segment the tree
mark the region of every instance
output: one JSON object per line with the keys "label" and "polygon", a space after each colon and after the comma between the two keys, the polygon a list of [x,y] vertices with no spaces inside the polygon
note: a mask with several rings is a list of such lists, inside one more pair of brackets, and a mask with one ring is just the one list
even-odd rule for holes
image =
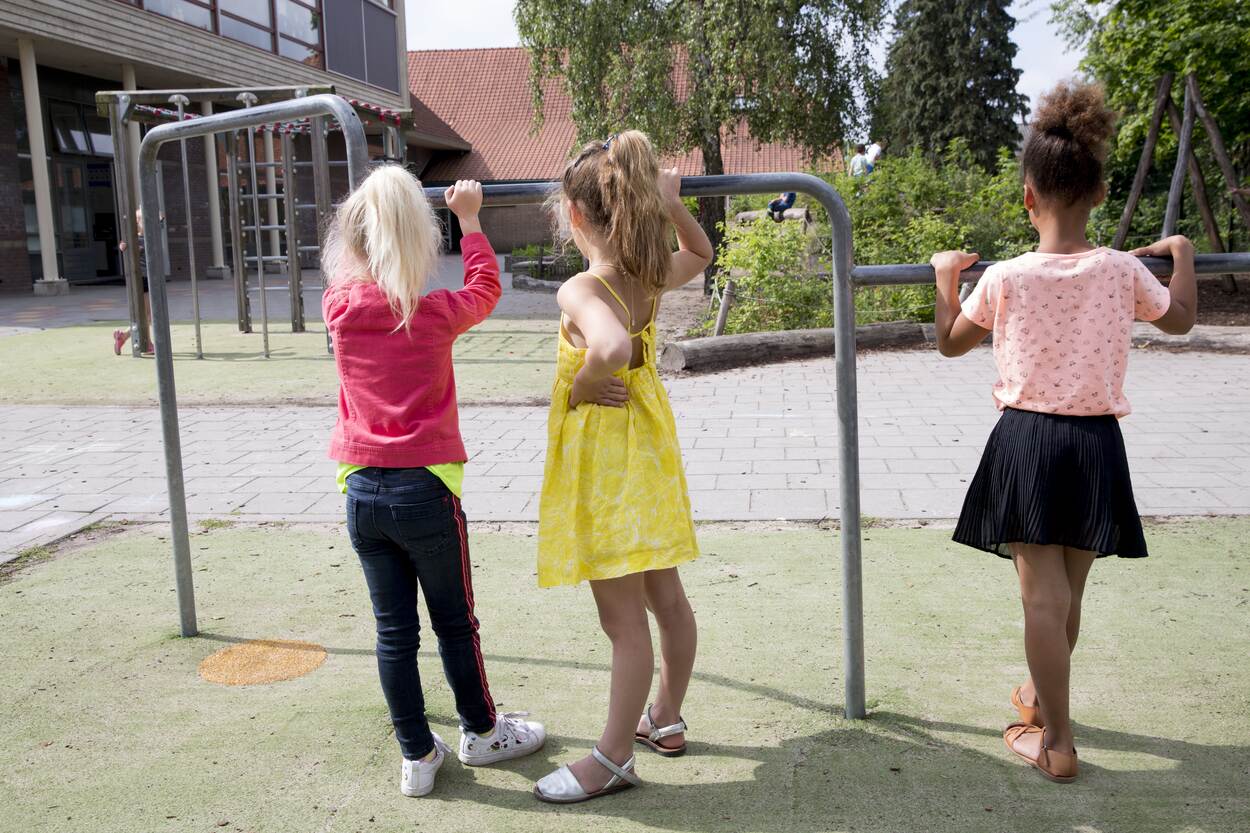
{"label": "tree", "polygon": [[[572,115],[580,142],[602,137],[628,127],[644,130],[663,153],[701,152],[704,174],[724,174],[722,148],[726,137],[745,127],[757,142],[787,141],[804,147],[816,158],[831,156],[862,118],[858,95],[870,71],[867,41],[881,19],[882,0],[517,0],[515,16],[521,40],[532,54],[532,80],[536,117],[541,121],[544,81],[560,77],[572,102]],[[715,245],[720,243],[724,209],[721,199],[700,200],[700,221]]]}
{"label": "tree", "polygon": [[[1111,195],[1104,213],[1107,226],[1114,228],[1143,146],[1159,77],[1168,71],[1174,74],[1173,98],[1180,109],[1184,74],[1194,72],[1205,104],[1219,126],[1234,165],[1243,183],[1250,166],[1250,49],[1250,5],[1243,0],[1120,0],[1116,2],[1091,2],[1087,0],[1063,0],[1052,5],[1053,17],[1072,48],[1085,49],[1081,69],[1104,84],[1110,104],[1122,115],[1108,167]],[[1176,138],[1165,118],[1156,158],[1142,204],[1138,208],[1130,245],[1153,239],[1161,225],[1164,200],[1176,151]],[[1195,126],[1194,147],[1207,180],[1209,194],[1217,217],[1226,221],[1233,213],[1226,186],[1210,155],[1210,145],[1200,123]],[[1250,238],[1238,222],[1221,224],[1229,232],[1229,248],[1244,248]],[[1180,230],[1198,240],[1204,233],[1193,211],[1184,211]]]}
{"label": "tree", "polygon": [[904,155],[915,147],[936,160],[952,139],[965,139],[976,161],[990,169],[996,163],[999,147],[1015,148],[1019,141],[1018,119],[1027,112],[1028,98],[1015,89],[1022,71],[1013,66],[1017,48],[1009,36],[1016,23],[1005,0],[904,0],[896,10],[895,37],[888,50],[884,78],[875,86],[872,125],[873,138],[886,138],[893,152]]}

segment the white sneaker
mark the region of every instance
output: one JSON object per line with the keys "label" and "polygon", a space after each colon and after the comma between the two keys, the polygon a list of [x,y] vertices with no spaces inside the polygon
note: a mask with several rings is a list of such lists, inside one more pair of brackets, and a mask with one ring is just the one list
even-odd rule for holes
{"label": "white sneaker", "polygon": [[438,734],[434,733],[435,755],[430,761],[412,761],[405,758],[402,765],[401,790],[402,794],[409,797],[419,797],[427,795],[433,790],[437,774],[446,759],[446,755],[450,750]]}
{"label": "white sneaker", "polygon": [[546,735],[544,726],[540,723],[521,719],[528,712],[513,712],[498,715],[494,733],[486,737],[461,729],[458,759],[464,764],[471,766],[483,766],[528,755],[543,747]]}

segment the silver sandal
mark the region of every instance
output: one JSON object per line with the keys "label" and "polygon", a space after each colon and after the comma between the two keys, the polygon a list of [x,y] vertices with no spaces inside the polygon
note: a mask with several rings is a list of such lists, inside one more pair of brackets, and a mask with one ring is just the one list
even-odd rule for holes
{"label": "silver sandal", "polygon": [[688,726],[680,716],[678,723],[664,727],[657,727],[651,716],[651,710],[654,704],[649,704],[644,714],[645,719],[652,730],[649,734],[636,732],[635,741],[651,749],[660,755],[666,757],[677,757],[683,755],[687,752],[687,744],[683,742],[680,747],[664,747],[657,742],[664,738],[688,732]]}
{"label": "silver sandal", "polygon": [[566,764],[538,781],[534,787],[533,792],[536,798],[541,801],[558,804],[575,804],[641,786],[643,781],[632,771],[635,761],[633,755],[620,767],[604,755],[597,747],[592,747],[591,755],[599,764],[614,774],[602,789],[590,793],[586,792]]}

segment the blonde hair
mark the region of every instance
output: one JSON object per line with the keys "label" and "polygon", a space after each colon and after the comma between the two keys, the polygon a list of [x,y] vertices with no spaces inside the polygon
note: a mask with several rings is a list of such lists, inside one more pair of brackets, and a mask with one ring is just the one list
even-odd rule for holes
{"label": "blonde hair", "polygon": [[354,281],[376,283],[400,321],[396,329],[409,326],[428,276],[435,267],[441,243],[440,226],[419,181],[399,165],[387,164],[374,169],[338,208],[328,230],[322,267],[332,284]]}
{"label": "blonde hair", "polygon": [[[588,223],[606,239],[615,252],[621,269],[653,294],[661,292],[668,281],[672,252],[669,237],[669,217],[657,184],[659,162],[649,138],[642,131],[631,130],[615,135],[606,141],[587,143],[566,167],[556,199],[565,198],[575,204]],[[567,218],[562,218],[561,233],[568,237]]]}

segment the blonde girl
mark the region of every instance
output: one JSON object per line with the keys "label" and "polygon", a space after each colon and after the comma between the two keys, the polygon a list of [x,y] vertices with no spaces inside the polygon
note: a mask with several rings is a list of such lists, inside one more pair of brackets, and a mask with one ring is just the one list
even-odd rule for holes
{"label": "blonde girl", "polygon": [[429,794],[449,749],[428,725],[417,661],[419,643],[418,592],[423,593],[446,677],[453,691],[460,720],[459,760],[468,765],[485,765],[529,754],[544,745],[544,727],[511,714],[497,715],[486,675],[475,612],[465,516],[460,503],[466,454],[459,430],[451,347],[458,336],[487,317],[500,297],[499,268],[478,218],[483,193],[477,181],[459,181],[445,191],[446,202],[463,229],[464,288],[421,293],[436,263],[441,231],[419,182],[399,166],[385,166],[375,169],[338,210],[329,237],[325,265],[331,283],[323,299],[323,314],[331,335],[340,382],[338,416],[328,455],[338,462],[338,485],[346,496],[347,529],[367,582],[377,626],[376,653],[380,679],[402,755],[400,790],[409,797]]}
{"label": "blonde girl", "polygon": [[[586,145],[565,169],[557,201],[573,241],[589,262],[588,270],[566,281],[558,294],[561,316],[557,374],[548,425],[549,438],[540,508],[538,579],[543,588],[589,581],[602,627],[612,646],[612,666],[606,726],[591,754],[541,779],[533,789],[538,799],[555,803],[576,803],[637,786],[633,749],[636,741],[667,757],[685,753],[685,725],[680,715],[695,657],[697,628],[676,567],[697,557],[697,547],[673,414],[655,365],[655,318],[661,295],[701,274],[714,255],[708,238],[680,200],[677,170],[661,170],[648,138],[636,130]],[[651,706],[645,705],[655,669],[647,609],[654,615],[660,632],[661,665],[659,690]],[[678,251],[671,250],[670,235],[675,228]]]}

